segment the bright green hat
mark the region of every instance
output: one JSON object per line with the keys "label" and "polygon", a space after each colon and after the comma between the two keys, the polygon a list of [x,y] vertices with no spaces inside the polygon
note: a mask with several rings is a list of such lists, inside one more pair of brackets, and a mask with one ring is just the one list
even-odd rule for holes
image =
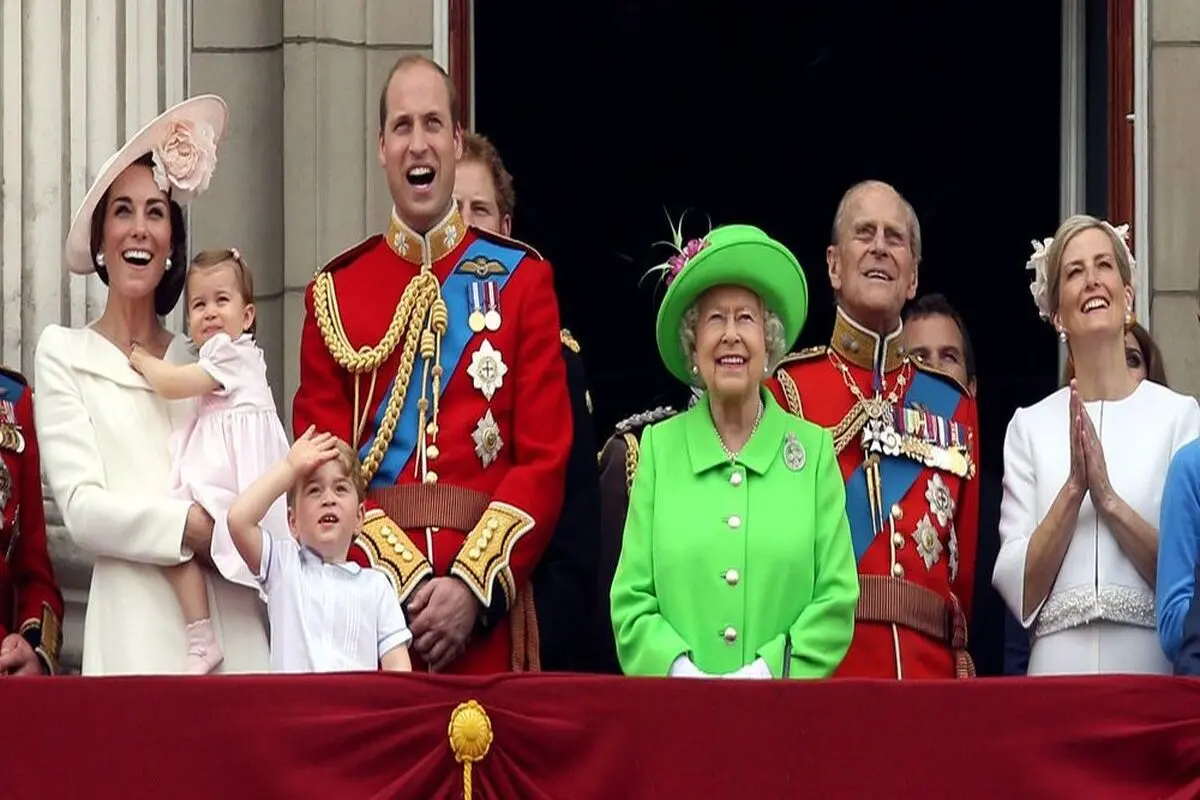
{"label": "bright green hat", "polygon": [[658,312],[656,331],[657,345],[664,364],[673,375],[685,383],[691,383],[690,356],[683,349],[680,334],[681,318],[704,292],[716,286],[729,285],[744,287],[761,297],[767,309],[778,315],[783,323],[786,348],[790,350],[802,330],[808,312],[808,295],[805,275],[795,256],[785,247],[758,228],[750,225],[728,225],[714,229],[703,239],[690,241],[662,267],[669,285]]}

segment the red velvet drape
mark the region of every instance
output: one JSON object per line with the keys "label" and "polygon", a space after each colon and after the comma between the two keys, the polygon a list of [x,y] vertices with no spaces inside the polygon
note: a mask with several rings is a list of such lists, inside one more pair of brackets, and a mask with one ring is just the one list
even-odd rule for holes
{"label": "red velvet drape", "polygon": [[0,794],[5,798],[206,797],[461,798],[463,772],[451,753],[447,733],[452,709],[475,698],[489,715],[495,736],[489,754],[473,768],[474,798],[514,800],[613,798],[990,798],[1200,798],[1200,681],[1167,678],[1017,679],[908,683],[841,681],[806,683],[631,679],[542,675],[476,679],[375,675],[0,680],[0,710],[6,731],[0,738]]}

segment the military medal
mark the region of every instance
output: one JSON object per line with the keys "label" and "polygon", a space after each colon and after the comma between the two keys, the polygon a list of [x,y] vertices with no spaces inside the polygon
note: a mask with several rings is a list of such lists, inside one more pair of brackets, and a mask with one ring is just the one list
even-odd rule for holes
{"label": "military medal", "polygon": [[498,294],[494,282],[489,281],[485,283],[486,295],[486,301],[487,309],[484,316],[486,328],[490,331],[494,332],[498,330],[502,322],[499,307]]}
{"label": "military medal", "polygon": [[0,517],[3,517],[3,512],[6,508],[12,496],[13,486],[13,482],[11,473],[6,463],[0,458]]}
{"label": "military medal", "polygon": [[503,378],[509,368],[504,364],[500,351],[494,349],[490,342],[485,339],[479,349],[471,355],[471,364],[467,370],[473,381],[474,387],[482,392],[489,402],[497,389],[503,385]]}
{"label": "military medal", "polygon": [[467,288],[469,302],[471,310],[467,320],[470,330],[475,333],[483,332],[485,325],[485,318],[482,308],[483,303],[481,293],[480,283],[476,282],[471,282]]}
{"label": "military medal", "polygon": [[475,451],[485,468],[495,461],[503,443],[498,426],[493,417],[490,408],[479,421],[471,435],[475,443]]}
{"label": "military medal", "polygon": [[789,432],[786,437],[786,441],[783,452],[783,459],[786,466],[792,471],[800,471],[804,466],[806,462],[806,454],[804,449],[797,439],[793,432]]}
{"label": "military medal", "polygon": [[16,419],[15,409],[13,403],[7,400],[0,400],[0,448],[17,453],[23,453],[25,443],[21,428]]}

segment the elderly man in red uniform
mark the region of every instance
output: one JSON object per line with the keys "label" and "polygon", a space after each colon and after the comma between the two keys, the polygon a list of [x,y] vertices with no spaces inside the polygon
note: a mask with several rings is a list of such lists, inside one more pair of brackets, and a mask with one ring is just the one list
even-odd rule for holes
{"label": "elderly man in red uniform", "polygon": [[33,420],[32,395],[24,377],[16,372],[0,368],[0,675],[25,675],[54,674],[59,671],[63,598],[56,581],[48,552],[38,445]]}
{"label": "elderly man in red uniform", "polygon": [[778,400],[793,412],[832,430],[847,488],[846,502],[859,569],[861,591],[853,642],[836,675],[844,677],[909,678],[963,678],[975,674],[966,647],[978,529],[977,414],[974,399],[956,379],[904,356],[901,334],[901,309],[916,293],[921,252],[920,226],[911,205],[889,185],[870,180],[852,187],[840,201],[826,258],[838,307],[831,343],[788,356],[768,383]]}
{"label": "elderly man in red uniform", "polygon": [[311,425],[341,437],[359,450],[368,484],[368,514],[351,556],[388,573],[404,606],[414,637],[415,666],[466,675],[538,668],[536,622],[527,583],[559,516],[571,436],[571,416],[559,335],[559,318],[550,265],[531,248],[502,236],[466,226],[452,197],[462,140],[453,87],[443,69],[424,56],[402,56],[388,76],[380,101],[379,156],[394,204],[387,235],[372,237],[322,267],[307,290],[299,385],[292,417],[297,436]]}

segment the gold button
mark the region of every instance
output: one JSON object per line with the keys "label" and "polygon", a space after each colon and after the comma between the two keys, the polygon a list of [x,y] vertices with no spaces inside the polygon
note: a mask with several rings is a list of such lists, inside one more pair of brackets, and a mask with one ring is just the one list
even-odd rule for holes
{"label": "gold button", "polygon": [[425,483],[430,484],[435,484],[438,480],[438,476],[436,472],[431,471],[426,474],[424,479]]}
{"label": "gold button", "polygon": [[904,547],[904,537],[901,533],[897,533],[893,535],[893,545],[898,549]]}
{"label": "gold button", "polygon": [[730,484],[736,487],[741,485],[743,481],[743,476],[741,472],[735,470],[730,477]]}
{"label": "gold button", "polygon": [[895,520],[899,520],[903,518],[903,512],[899,504],[893,504],[891,511],[891,515]]}
{"label": "gold button", "polygon": [[730,528],[735,529],[739,528],[741,524],[741,520],[739,516],[735,515],[728,518],[728,524]]}
{"label": "gold button", "polygon": [[393,545],[397,544],[399,540],[397,536],[393,534],[387,536],[388,543]]}
{"label": "gold button", "polygon": [[894,563],[892,567],[892,574],[896,577],[904,577],[904,569],[902,565],[898,563]]}
{"label": "gold button", "polygon": [[474,560],[476,560],[480,557],[481,553],[480,549],[477,547],[472,547],[469,551],[469,557]]}
{"label": "gold button", "polygon": [[393,543],[393,548],[396,553],[402,555],[406,552],[404,546],[397,543]]}
{"label": "gold button", "polygon": [[440,454],[439,448],[433,444],[429,444],[426,449],[426,455],[429,460],[436,460]]}
{"label": "gold button", "polygon": [[735,569],[728,569],[724,576],[725,580],[730,586],[734,586],[738,584],[740,577],[738,571]]}
{"label": "gold button", "polygon": [[498,518],[492,517],[487,521],[486,526],[488,530],[494,531],[498,529],[500,524]]}
{"label": "gold button", "polygon": [[402,553],[401,557],[403,561],[407,562],[411,562],[414,557],[412,552],[406,549]]}
{"label": "gold button", "polygon": [[731,627],[728,627],[724,630],[722,635],[726,643],[731,644],[735,642],[737,638],[737,632],[735,628]]}
{"label": "gold button", "polygon": [[381,536],[382,534],[385,538],[393,534],[389,526],[385,525],[380,528]]}

